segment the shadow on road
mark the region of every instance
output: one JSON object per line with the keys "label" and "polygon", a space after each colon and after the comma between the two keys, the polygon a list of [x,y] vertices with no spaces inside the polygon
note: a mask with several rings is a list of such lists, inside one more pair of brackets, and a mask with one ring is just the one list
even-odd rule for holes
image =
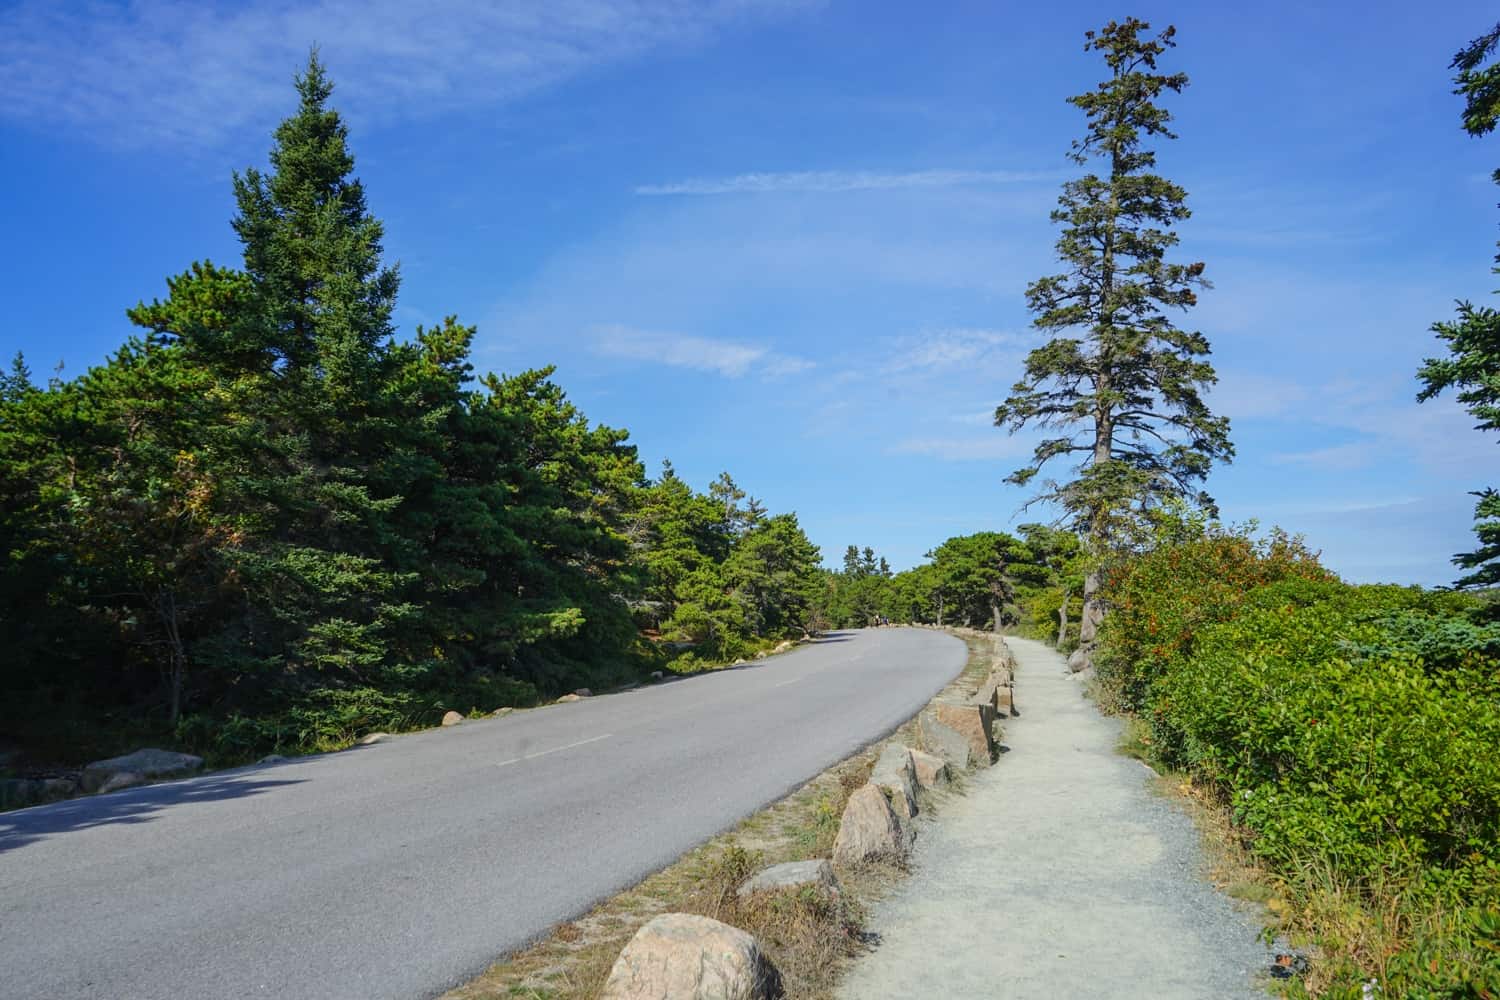
{"label": "shadow on road", "polygon": [[157,812],[173,806],[246,797],[258,794],[279,786],[300,783],[301,779],[270,780],[239,774],[160,784],[140,789],[68,800],[50,805],[0,814],[0,852],[12,850],[49,836],[65,834],[84,829],[118,823],[133,824],[149,822]]}

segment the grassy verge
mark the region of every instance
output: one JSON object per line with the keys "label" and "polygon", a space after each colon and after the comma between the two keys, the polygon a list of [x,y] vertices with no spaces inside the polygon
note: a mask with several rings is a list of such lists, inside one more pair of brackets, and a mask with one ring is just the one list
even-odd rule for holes
{"label": "grassy verge", "polygon": [[[745,903],[736,895],[737,886],[761,867],[776,863],[829,857],[846,801],[866,781],[883,745],[892,740],[916,746],[913,719],[888,736],[823,772],[790,795],[747,818],[630,889],[596,905],[588,913],[556,927],[533,945],[501,960],[476,979],[446,995],[445,1000],[494,1000],[501,997],[528,1000],[583,1000],[597,996],[620,950],[641,925],[662,912],[687,912],[707,915],[754,933],[781,972],[788,1000],[830,997],[842,972],[866,945],[864,922],[868,906],[893,887],[903,872],[895,865],[874,865],[837,871],[843,890],[837,897],[813,891],[760,895]],[[994,646],[984,634],[964,633],[970,652],[964,671],[941,694],[971,694],[986,676]],[[943,799],[962,788],[957,783],[946,793],[926,797],[923,812],[940,811]]]}

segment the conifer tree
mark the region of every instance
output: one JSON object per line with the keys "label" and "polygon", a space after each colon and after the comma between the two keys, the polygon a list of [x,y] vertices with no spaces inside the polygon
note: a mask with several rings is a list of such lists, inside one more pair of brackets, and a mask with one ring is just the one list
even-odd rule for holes
{"label": "conifer tree", "polygon": [[[1192,307],[1205,283],[1203,262],[1173,263],[1166,258],[1179,240],[1172,227],[1189,217],[1184,189],[1155,173],[1155,153],[1144,144],[1155,138],[1173,138],[1170,114],[1158,101],[1188,85],[1185,73],[1158,73],[1157,59],[1175,44],[1172,26],[1152,38],[1148,23],[1132,18],[1086,33],[1085,50],[1102,54],[1110,75],[1094,90],[1067,100],[1086,114],[1086,134],[1074,143],[1069,157],[1081,166],[1100,159],[1106,171],[1067,182],[1051,218],[1064,226],[1055,248],[1066,270],[1034,281],[1025,294],[1037,328],[1059,335],[1028,355],[1023,376],[995,412],[995,423],[1013,433],[1028,426],[1057,432],[1036,446],[1031,461],[1008,479],[1026,485],[1052,460],[1074,461],[1070,479],[1047,481],[1035,500],[1053,502],[1100,556],[1129,537],[1154,508],[1168,498],[1185,497],[1211,509],[1214,501],[1198,487],[1214,462],[1231,460],[1228,419],[1212,415],[1201,393],[1216,380],[1206,336],[1178,328],[1168,312]],[[1083,637],[1091,641],[1101,615],[1098,571],[1088,576]]]}
{"label": "conifer tree", "polygon": [[[1435,323],[1431,329],[1448,351],[1447,357],[1427,358],[1417,376],[1424,385],[1417,398],[1420,403],[1451,389],[1456,390],[1457,398],[1478,421],[1475,429],[1487,431],[1500,430],[1500,310],[1460,300],[1455,320]],[[1500,23],[1491,32],[1471,42],[1453,58],[1450,68],[1457,69],[1455,93],[1464,97],[1463,128],[1474,138],[1489,134],[1500,122],[1500,62],[1484,65],[1500,43]],[[1470,572],[1457,581],[1459,587],[1500,585],[1500,490],[1487,488],[1476,492],[1475,529],[1480,545],[1475,551],[1454,555],[1453,563]],[[1500,254],[1496,255],[1495,273],[1500,274]],[[1500,184],[1500,169],[1495,170],[1494,179]]]}

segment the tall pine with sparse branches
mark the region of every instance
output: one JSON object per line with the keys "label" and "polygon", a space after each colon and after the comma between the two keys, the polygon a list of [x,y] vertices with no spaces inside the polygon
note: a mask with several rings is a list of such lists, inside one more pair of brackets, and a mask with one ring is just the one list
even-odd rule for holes
{"label": "tall pine with sparse branches", "polygon": [[[1500,430],[1500,311],[1460,300],[1455,320],[1435,323],[1431,329],[1448,351],[1447,357],[1427,358],[1417,375],[1423,386],[1417,397],[1422,403],[1451,388],[1456,391],[1457,399],[1477,420],[1476,430]],[[1491,32],[1474,40],[1455,56],[1449,68],[1457,70],[1455,93],[1465,98],[1462,126],[1474,138],[1489,134],[1500,122],[1500,62],[1485,64],[1500,44],[1500,23]],[[1475,530],[1480,545],[1475,551],[1454,555],[1453,562],[1462,569],[1471,571],[1456,582],[1459,587],[1500,585],[1500,490],[1487,488],[1476,492]],[[1495,273],[1500,273],[1500,255],[1496,256]],[[1500,184],[1500,169],[1492,176]]]}
{"label": "tall pine with sparse branches", "polygon": [[[1068,524],[1085,535],[1097,557],[1126,542],[1164,501],[1185,498],[1212,510],[1214,500],[1199,488],[1214,462],[1232,459],[1228,420],[1209,411],[1202,392],[1216,380],[1206,336],[1179,328],[1169,314],[1196,305],[1198,289],[1206,287],[1203,262],[1175,263],[1166,258],[1179,241],[1173,227],[1189,217],[1184,188],[1155,173],[1155,153],[1143,144],[1157,138],[1176,138],[1160,99],[1187,86],[1187,75],[1158,73],[1157,59],[1175,44],[1173,27],[1151,37],[1149,23],[1130,18],[1087,33],[1085,50],[1102,54],[1110,75],[1093,91],[1067,99],[1087,116],[1086,135],[1074,143],[1069,157],[1080,166],[1100,160],[1108,170],[1067,182],[1051,219],[1064,227],[1055,247],[1065,271],[1036,280],[1026,291],[1036,327],[1058,335],[1028,356],[1024,374],[995,413],[995,423],[1013,433],[1034,426],[1052,432],[1035,447],[1031,462],[1008,477],[1010,482],[1028,485],[1053,459],[1071,463],[1068,478],[1048,480],[1034,500],[1059,505]],[[1087,579],[1082,639],[1090,641],[1101,617],[1098,571]]]}

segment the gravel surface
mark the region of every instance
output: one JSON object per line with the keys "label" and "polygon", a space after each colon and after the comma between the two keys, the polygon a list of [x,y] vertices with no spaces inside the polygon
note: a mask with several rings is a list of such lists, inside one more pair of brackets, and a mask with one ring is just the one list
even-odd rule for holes
{"label": "gravel surface", "polygon": [[1023,715],[1004,723],[1006,752],[994,768],[971,777],[967,795],[948,802],[936,822],[922,824],[911,878],[874,910],[870,927],[883,938],[878,948],[857,963],[841,990],[847,1000],[923,997],[964,998],[1150,998],[1156,1000],[1265,997],[1254,982],[1272,958],[1257,938],[1260,925],[1246,907],[1218,893],[1203,880],[1199,836],[1189,817],[1147,787],[1152,774],[1138,762],[1114,753],[1120,724],[1097,713],[1056,653],[1041,643],[1010,639],[1018,659],[1017,704]]}
{"label": "gravel surface", "polygon": [[845,633],[745,667],[396,739],[347,751],[0,814],[0,994],[8,1000],[273,997],[390,1000],[436,995],[477,975],[489,962],[641,878],[904,722],[964,667],[966,646],[951,636],[924,630],[883,629]]}

